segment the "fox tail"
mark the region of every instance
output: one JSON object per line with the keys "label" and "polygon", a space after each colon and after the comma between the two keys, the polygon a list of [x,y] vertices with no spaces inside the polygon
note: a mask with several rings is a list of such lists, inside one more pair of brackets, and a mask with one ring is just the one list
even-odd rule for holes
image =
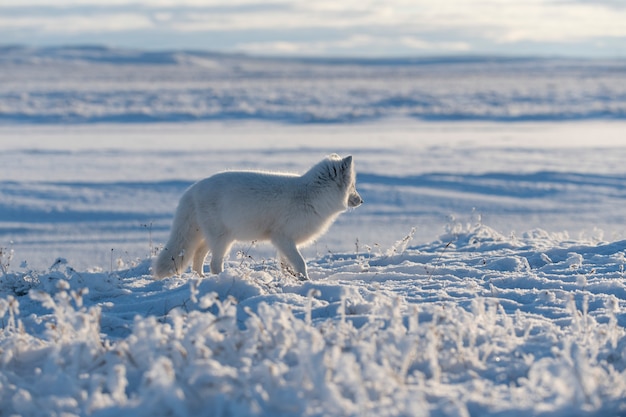
{"label": "fox tail", "polygon": [[197,224],[197,218],[193,202],[189,193],[183,195],[176,211],[169,239],[166,245],[153,262],[152,268],[152,272],[154,279],[162,279],[169,276],[181,274],[186,268],[192,260],[193,256],[192,252],[200,236],[199,228]]}

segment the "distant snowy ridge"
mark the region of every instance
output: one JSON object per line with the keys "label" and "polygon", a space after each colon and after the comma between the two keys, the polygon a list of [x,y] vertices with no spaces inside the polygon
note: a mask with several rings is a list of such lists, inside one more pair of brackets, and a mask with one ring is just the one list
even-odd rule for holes
{"label": "distant snowy ridge", "polygon": [[102,47],[32,48],[7,46],[0,49],[0,122],[28,123],[148,122],[240,119],[271,120],[293,123],[339,123],[401,116],[430,120],[486,120],[507,121],[530,120],[626,119],[626,60],[597,60],[484,57],[462,57],[407,59],[332,59],[274,58],[185,51],[139,51],[111,49]]}

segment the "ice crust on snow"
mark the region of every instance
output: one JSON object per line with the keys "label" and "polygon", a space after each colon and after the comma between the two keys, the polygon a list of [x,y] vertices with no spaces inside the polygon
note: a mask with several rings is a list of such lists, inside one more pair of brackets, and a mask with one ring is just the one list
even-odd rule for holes
{"label": "ice crust on snow", "polygon": [[150,280],[147,260],[134,267],[107,273],[79,272],[64,264],[46,271],[4,274],[1,279],[0,317],[3,326],[0,338],[0,408],[9,415],[15,413],[34,416],[66,413],[80,415],[195,415],[433,415],[620,415],[626,412],[626,294],[624,271],[626,242],[598,243],[560,240],[560,236],[536,231],[519,238],[503,236],[485,225],[475,225],[428,244],[407,247],[392,254],[367,252],[326,256],[310,261],[311,281],[300,284],[274,264],[231,261],[226,272],[203,280],[189,273],[157,282]]}

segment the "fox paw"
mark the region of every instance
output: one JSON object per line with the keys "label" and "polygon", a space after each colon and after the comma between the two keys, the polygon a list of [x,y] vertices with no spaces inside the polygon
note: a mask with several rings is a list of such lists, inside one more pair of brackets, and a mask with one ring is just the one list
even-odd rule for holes
{"label": "fox paw", "polygon": [[289,265],[281,262],[281,268],[283,272],[288,274],[296,278],[300,281],[308,281],[309,279],[308,274],[304,274],[299,272],[297,272]]}

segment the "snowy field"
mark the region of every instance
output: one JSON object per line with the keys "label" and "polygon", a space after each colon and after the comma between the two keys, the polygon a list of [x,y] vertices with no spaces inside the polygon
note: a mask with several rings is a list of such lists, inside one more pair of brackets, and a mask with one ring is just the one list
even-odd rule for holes
{"label": "snowy field", "polygon": [[[198,54],[143,53],[92,48],[39,50],[4,48],[0,60],[0,415],[163,416],[523,416],[626,416],[626,167],[626,63],[618,61],[448,59],[422,62],[295,61]],[[304,250],[311,280],[303,284],[280,270],[270,245],[244,241],[233,249],[222,274],[201,279],[190,273],[156,282],[150,278],[150,258],[166,240],[176,202],[187,186],[199,179],[224,169],[265,169],[302,172],[329,153],[353,154],[364,205],[341,215],[327,234]]]}

